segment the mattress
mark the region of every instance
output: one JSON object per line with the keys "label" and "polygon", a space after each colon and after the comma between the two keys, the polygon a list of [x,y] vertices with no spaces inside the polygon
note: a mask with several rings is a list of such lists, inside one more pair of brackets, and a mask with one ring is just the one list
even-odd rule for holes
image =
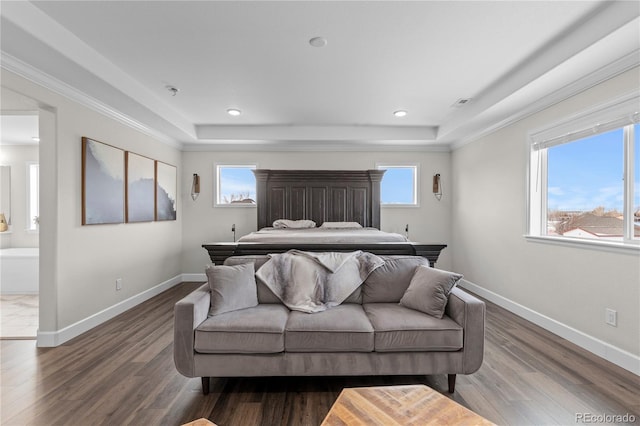
{"label": "mattress", "polygon": [[251,233],[240,238],[238,242],[242,243],[246,242],[257,243],[365,243],[388,242],[408,242],[409,240],[404,236],[400,234],[381,231],[375,228],[353,228],[339,229],[323,228],[289,229],[263,228],[261,230]]}

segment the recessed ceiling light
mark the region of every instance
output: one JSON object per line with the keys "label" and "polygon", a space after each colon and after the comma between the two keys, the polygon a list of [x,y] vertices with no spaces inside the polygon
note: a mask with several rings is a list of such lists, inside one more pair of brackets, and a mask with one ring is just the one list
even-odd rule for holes
{"label": "recessed ceiling light", "polygon": [[324,47],[327,45],[327,41],[326,38],[322,37],[314,37],[309,40],[309,44],[314,47]]}
{"label": "recessed ceiling light", "polygon": [[396,117],[403,117],[407,115],[407,111],[403,110],[399,110],[397,111],[396,111],[392,114]]}
{"label": "recessed ceiling light", "polygon": [[228,109],[227,112],[229,115],[234,116],[239,116],[241,113],[242,112],[238,109]]}

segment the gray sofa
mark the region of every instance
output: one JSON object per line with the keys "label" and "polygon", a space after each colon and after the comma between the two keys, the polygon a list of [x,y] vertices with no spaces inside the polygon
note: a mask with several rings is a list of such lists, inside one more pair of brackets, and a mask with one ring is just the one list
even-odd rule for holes
{"label": "gray sofa", "polygon": [[[370,274],[364,282],[344,303],[323,312],[311,314],[289,310],[261,281],[256,282],[258,306],[210,316],[211,290],[206,283],[175,304],[174,333],[174,359],[177,370],[186,377],[201,377],[204,394],[209,392],[209,377],[388,375],[417,375],[448,374],[449,392],[454,393],[456,374],[469,374],[478,370],[483,361],[485,316],[484,302],[458,288],[453,288],[448,296],[443,318],[437,318],[399,304],[418,266],[428,266],[428,260],[417,256],[382,256],[386,263]],[[227,259],[225,266],[253,262],[256,270],[267,260],[267,256],[240,256]]]}

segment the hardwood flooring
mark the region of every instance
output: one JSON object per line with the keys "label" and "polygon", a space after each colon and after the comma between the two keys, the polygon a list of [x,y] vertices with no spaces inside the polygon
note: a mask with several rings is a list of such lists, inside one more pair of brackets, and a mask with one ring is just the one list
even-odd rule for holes
{"label": "hardwood flooring", "polygon": [[244,425],[319,425],[344,387],[352,387],[424,383],[495,423],[502,425],[557,425],[580,424],[578,415],[631,415],[640,423],[640,378],[589,353],[488,302],[485,362],[478,372],[469,376],[458,375],[455,395],[447,394],[447,376],[264,378],[213,379],[209,396],[202,396],[200,378],[187,379],[175,371],[172,355],[172,338],[173,304],[200,284],[183,283],[75,339],[55,348],[36,348],[33,341],[1,340],[0,424],[5,425],[179,425],[203,417],[221,426]]}

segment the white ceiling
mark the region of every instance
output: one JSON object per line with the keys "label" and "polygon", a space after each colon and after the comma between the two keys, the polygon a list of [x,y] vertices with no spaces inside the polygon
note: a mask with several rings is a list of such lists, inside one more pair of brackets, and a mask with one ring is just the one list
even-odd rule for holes
{"label": "white ceiling", "polygon": [[[640,3],[600,1],[298,1],[27,1],[2,3],[2,66],[67,92],[186,149],[245,146],[278,147],[324,146],[341,147],[369,145],[392,147],[444,148],[470,140],[508,121],[545,106],[640,63]],[[326,47],[311,47],[308,40],[319,35],[327,39]],[[239,108],[243,114],[233,118],[225,112],[230,108]],[[408,111],[407,117],[397,118],[391,113],[400,109]],[[472,100],[460,108],[453,106],[461,97]],[[167,90],[167,85],[180,89],[175,97]]]}

